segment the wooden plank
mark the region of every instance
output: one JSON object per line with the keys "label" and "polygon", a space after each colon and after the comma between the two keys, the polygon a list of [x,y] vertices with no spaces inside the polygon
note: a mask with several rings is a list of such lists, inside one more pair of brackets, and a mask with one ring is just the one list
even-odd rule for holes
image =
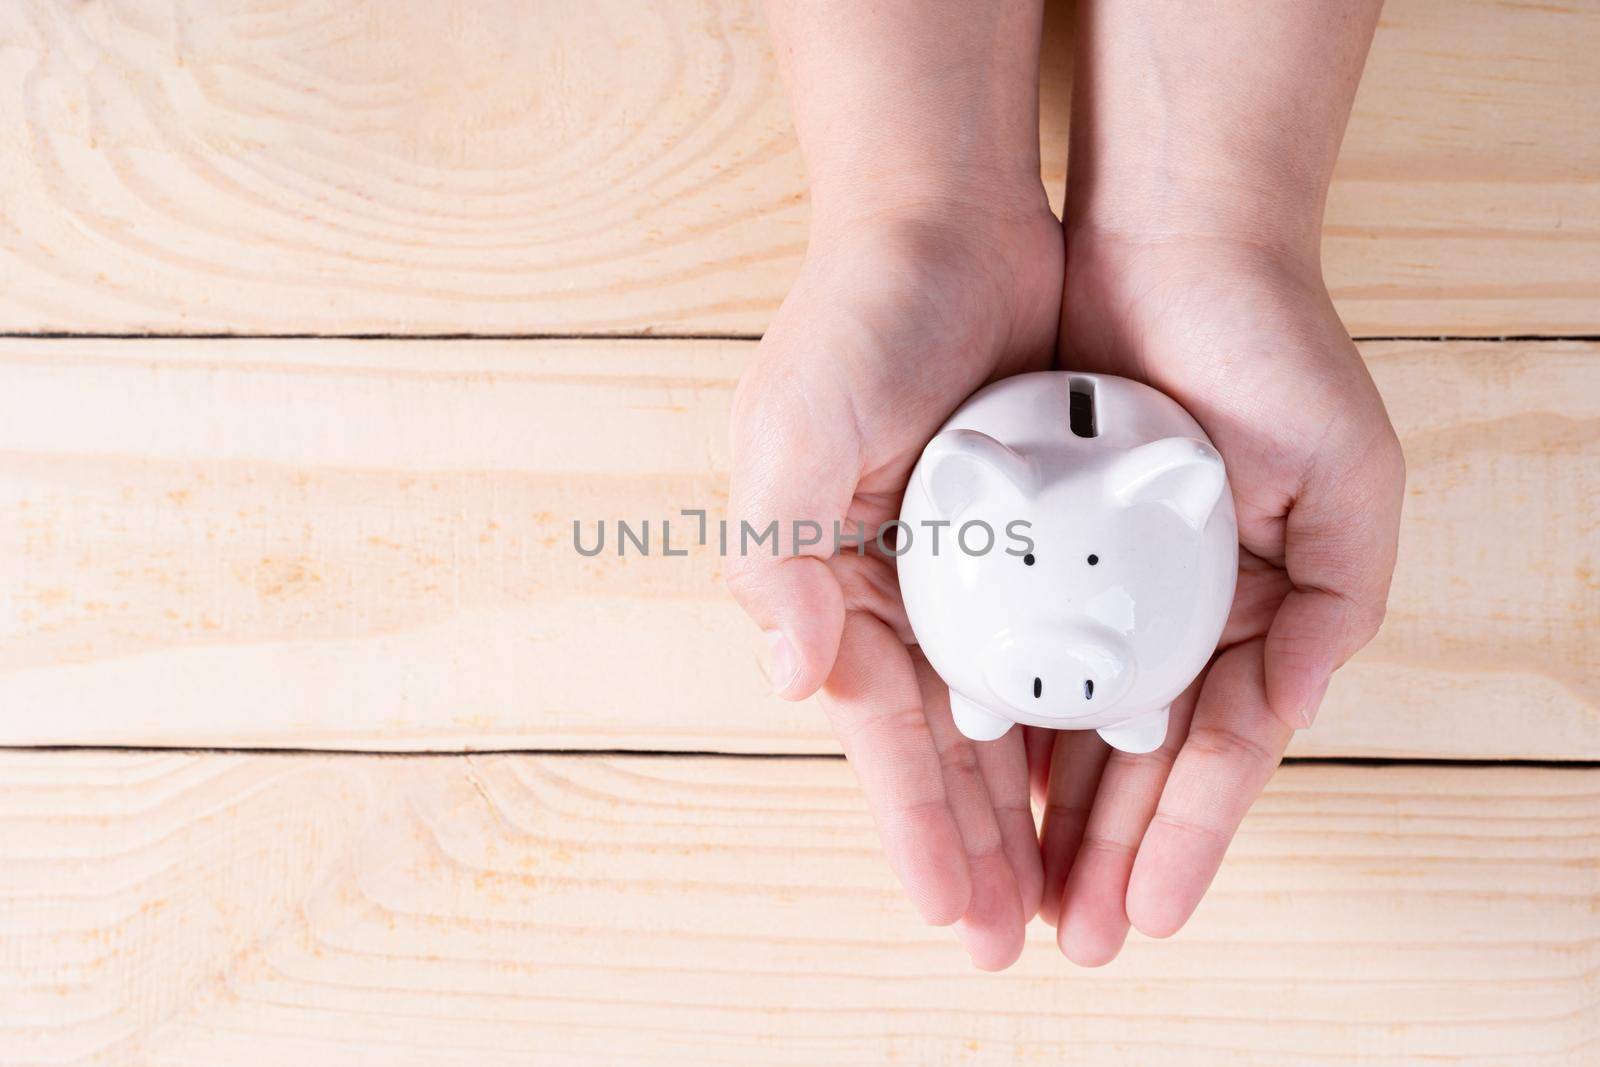
{"label": "wooden plank", "polygon": [[[0,10],[0,331],[313,333],[760,332],[789,283],[804,247],[807,219],[803,174],[755,0],[655,0],[649,3],[396,2],[373,6],[323,0],[192,5],[162,0],[76,5],[18,0]],[[1353,331],[1369,335],[1593,333],[1600,296],[1600,64],[1600,7],[1592,3],[1531,5],[1512,0],[1390,0],[1357,104],[1328,212],[1329,280]],[[1070,31],[1066,2],[1052,4],[1042,89],[1045,179],[1058,196],[1064,172]]]}
{"label": "wooden plank", "polygon": [[921,927],[893,884],[848,769],[839,761],[632,758],[219,756],[5,753],[0,769],[0,1063],[199,1064],[848,1063],[1315,1064],[1319,1062],[1590,1065],[1599,1044],[1600,770],[1287,766],[1249,818],[1209,897],[1185,932],[1165,944],[1134,937],[1120,960],[1100,972],[1077,971],[1056,953],[1051,930],[1035,923],[1020,965],[998,977],[973,973],[949,932]]}
{"label": "wooden plank", "polygon": [[[767,697],[760,637],[724,594],[713,549],[662,558],[659,522],[673,518],[680,547],[695,524],[678,510],[705,507],[715,520],[725,505],[725,418],[748,342],[0,341],[0,742],[421,749],[564,747],[834,752],[820,713]],[[1409,453],[1411,483],[1399,569],[1385,632],[1336,682],[1316,730],[1298,741],[1299,753],[1600,758],[1600,565],[1600,345],[1553,343],[1371,343],[1364,349]],[[572,521],[655,522],[654,556],[580,558],[572,548]]]}
{"label": "wooden plank", "polygon": [[[1600,323],[1600,140],[1590,133],[1600,120],[1600,66],[1592,61],[1600,46],[1600,6],[1592,2],[1530,4],[1515,0],[1387,0],[1354,110],[1330,196],[1324,234],[1325,274],[1341,313],[1356,336],[1460,334],[1592,334]],[[1563,117],[1537,120],[1539,111],[1562,108]]]}

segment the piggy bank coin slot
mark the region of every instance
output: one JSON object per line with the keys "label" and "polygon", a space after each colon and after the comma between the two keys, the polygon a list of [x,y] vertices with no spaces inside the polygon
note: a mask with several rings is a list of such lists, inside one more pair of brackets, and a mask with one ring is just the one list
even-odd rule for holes
{"label": "piggy bank coin slot", "polygon": [[1083,438],[1093,438],[1097,436],[1094,383],[1091,379],[1073,377],[1070,381],[1070,396],[1069,415],[1071,432],[1076,436]]}

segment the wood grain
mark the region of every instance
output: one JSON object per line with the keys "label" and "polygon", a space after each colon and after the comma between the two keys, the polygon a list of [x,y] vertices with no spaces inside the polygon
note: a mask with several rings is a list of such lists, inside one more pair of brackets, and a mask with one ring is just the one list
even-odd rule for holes
{"label": "wood grain", "polygon": [[1590,1065],[1599,1045],[1600,770],[1287,766],[1252,813],[1210,895],[1187,930],[1166,944],[1133,938],[1123,957],[1102,972],[1077,971],[1056,954],[1051,930],[1036,923],[1020,965],[997,977],[971,972],[949,931],[921,927],[893,884],[847,767],[840,761],[638,758],[217,756],[5,753],[0,767],[0,1064],[221,1064],[890,1063],[1272,1064],[1319,1062]]}
{"label": "wood grain", "polygon": [[[602,0],[581,4],[511,0],[235,0],[195,5],[171,0],[15,1],[0,8],[0,327],[12,332],[473,333],[759,333],[787,288],[803,249],[808,218],[803,173],[755,0]],[[1600,292],[1600,64],[1600,6],[1489,0],[1389,0],[1352,122],[1327,215],[1328,280],[1353,331],[1369,335],[1592,333]],[[1058,202],[1064,173],[1070,30],[1065,1],[1052,5],[1042,87],[1044,176]]]}
{"label": "wood grain", "polygon": [[[819,712],[768,698],[760,637],[724,594],[715,546],[691,546],[682,508],[707,508],[714,523],[725,503],[727,410],[748,342],[87,341],[0,341],[0,743],[428,749],[566,747],[740,751],[835,751]],[[1316,730],[1297,741],[1300,754],[1600,758],[1600,344],[1372,343],[1364,350],[1409,454],[1410,488],[1389,621],[1379,639],[1337,680]],[[571,546],[575,518],[590,543],[596,520],[654,523],[653,556],[614,553],[584,559]],[[687,557],[660,555],[663,518]]]}

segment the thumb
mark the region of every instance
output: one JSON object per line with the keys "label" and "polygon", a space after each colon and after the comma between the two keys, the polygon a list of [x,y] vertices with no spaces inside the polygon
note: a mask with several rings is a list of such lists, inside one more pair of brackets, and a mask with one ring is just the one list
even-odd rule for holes
{"label": "thumb", "polygon": [[1284,556],[1292,589],[1279,608],[1266,638],[1264,674],[1268,701],[1275,714],[1291,728],[1310,727],[1333,673],[1375,636],[1382,621],[1395,562],[1405,475],[1404,458],[1388,422],[1366,447],[1349,451],[1331,449],[1307,481],[1288,516]]}
{"label": "thumb", "polygon": [[770,678],[775,694],[794,701],[813,694],[828,677],[838,652],[845,614],[842,588],[825,561],[833,552],[835,522],[842,523],[855,489],[860,459],[859,439],[848,396],[825,375],[788,361],[778,346],[765,344],[742,382],[734,403],[727,585],[739,604],[766,634],[770,649]]}

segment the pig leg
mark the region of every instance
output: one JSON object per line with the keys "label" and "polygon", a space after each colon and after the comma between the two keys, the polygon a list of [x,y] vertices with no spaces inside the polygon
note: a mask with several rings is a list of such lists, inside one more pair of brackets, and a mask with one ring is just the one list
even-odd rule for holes
{"label": "pig leg", "polygon": [[979,705],[951,689],[949,694],[951,710],[955,724],[963,735],[972,740],[979,741],[995,740],[1003,736],[1014,723],[994,715]]}
{"label": "pig leg", "polygon": [[1168,727],[1169,708],[1163,708],[1157,711],[1145,714],[1119,724],[1102,728],[1097,731],[1103,740],[1117,750],[1135,754],[1147,753],[1156,750],[1165,740]]}

